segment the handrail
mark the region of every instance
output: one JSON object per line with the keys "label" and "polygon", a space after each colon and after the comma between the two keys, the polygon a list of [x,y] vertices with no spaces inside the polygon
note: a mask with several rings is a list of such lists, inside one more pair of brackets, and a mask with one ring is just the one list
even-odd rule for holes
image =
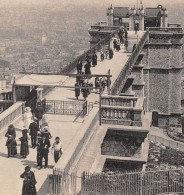
{"label": "handrail", "polygon": [[9,107],[8,109],[1,113],[0,118],[0,131],[2,131],[4,127],[5,127],[12,122],[14,122],[12,121],[22,115],[24,109],[25,103],[26,102],[16,102],[16,103]]}
{"label": "handrail", "polygon": [[147,30],[139,42],[135,49],[132,53],[130,57],[121,71],[119,75],[115,81],[111,89],[111,95],[119,95],[121,92],[128,77],[131,72],[134,65],[138,57],[138,55],[142,49],[144,45],[147,40],[149,32],[148,30]]}
{"label": "handrail", "polygon": [[97,43],[89,49],[83,53],[83,54],[78,57],[72,62],[66,66],[62,68],[61,73],[68,73],[73,71],[77,68],[76,67],[78,60],[82,60],[81,61],[85,60],[85,59],[87,55],[88,54],[94,52],[96,50],[98,50],[101,45],[102,44],[103,44],[114,36],[119,30],[119,28],[113,32],[105,37],[106,38],[102,39]]}

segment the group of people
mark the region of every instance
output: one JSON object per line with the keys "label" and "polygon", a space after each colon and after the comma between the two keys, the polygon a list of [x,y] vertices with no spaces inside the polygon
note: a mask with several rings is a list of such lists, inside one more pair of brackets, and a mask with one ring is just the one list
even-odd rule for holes
{"label": "group of people", "polygon": [[[29,134],[31,138],[31,144],[32,148],[37,150],[37,160],[36,158],[38,168],[41,169],[42,167],[43,159],[45,162],[45,168],[49,167],[48,166],[48,158],[49,150],[51,146],[50,140],[52,137],[49,131],[48,121],[46,116],[45,116],[43,111],[42,107],[40,103],[38,103],[38,107],[35,109],[35,113],[33,114],[32,115],[31,108],[27,107],[25,108],[24,119],[24,128],[22,131],[22,136],[17,140],[16,139],[16,130],[13,124],[9,125],[8,129],[5,135],[7,138],[6,144],[8,152],[8,158],[17,155],[17,141],[19,140],[21,142],[20,147],[20,154],[21,158],[26,158],[29,153]],[[22,195],[36,195],[36,190],[35,186],[36,184],[36,180],[34,174],[31,170],[31,166],[25,166],[25,172],[19,177],[24,178],[22,191]],[[63,152],[62,148],[62,144],[60,138],[56,137],[51,149],[51,153],[54,155],[54,159],[55,163],[57,163],[61,156]]]}
{"label": "group of people", "polygon": [[114,39],[113,44],[114,49],[117,51],[121,50],[120,49],[120,45],[123,44],[124,44],[126,51],[128,51],[128,33],[127,28],[122,25],[119,30],[118,33],[119,39]]}

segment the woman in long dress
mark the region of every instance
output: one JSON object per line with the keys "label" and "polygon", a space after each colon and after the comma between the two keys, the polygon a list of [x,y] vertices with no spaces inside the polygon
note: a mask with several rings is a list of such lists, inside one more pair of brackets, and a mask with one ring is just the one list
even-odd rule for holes
{"label": "woman in long dress", "polygon": [[29,126],[32,121],[32,117],[31,108],[30,107],[26,107],[25,109],[24,118],[24,127],[25,129],[29,129]]}
{"label": "woman in long dress", "polygon": [[17,143],[15,139],[16,138],[16,134],[15,129],[13,125],[10,125],[8,128],[8,130],[6,134],[5,133],[5,137],[6,137],[8,138],[6,142],[6,144],[8,151],[8,158],[17,154]]}
{"label": "woman in long dress", "polygon": [[25,168],[25,172],[20,175],[21,176],[19,177],[24,179],[23,184],[22,191],[22,195],[35,195],[37,194],[35,185],[36,185],[37,182],[35,178],[34,172],[31,171],[31,167],[30,166],[26,166]]}
{"label": "woman in long dress", "polygon": [[24,129],[22,132],[22,137],[20,139],[21,143],[20,152],[21,157],[26,158],[26,157],[29,153],[28,141],[27,130],[28,129]]}

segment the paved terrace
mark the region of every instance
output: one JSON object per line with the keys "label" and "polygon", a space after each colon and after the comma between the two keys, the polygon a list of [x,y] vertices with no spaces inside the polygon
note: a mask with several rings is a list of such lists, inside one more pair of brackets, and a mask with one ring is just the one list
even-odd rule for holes
{"label": "paved terrace", "polygon": [[[30,165],[35,173],[37,183],[36,187],[39,195],[46,195],[48,192],[48,185],[47,175],[52,173],[52,169],[55,165],[53,160],[53,156],[49,153],[49,163],[50,167],[47,169],[38,170],[36,167],[36,150],[30,147],[30,152],[29,156],[25,159],[20,159],[19,154],[14,158],[7,158],[7,149],[5,145],[6,139],[4,136],[6,129],[1,129],[0,136],[1,141],[0,144],[1,151],[0,152],[0,163],[1,167],[0,182],[1,186],[0,190],[0,194],[5,195],[20,195],[22,187],[22,179],[20,179],[20,174],[23,172],[26,165]],[[75,149],[75,148],[86,132],[86,129],[90,129],[90,125],[92,120],[96,117],[96,122],[98,118],[97,114],[98,110],[98,104],[93,109],[88,115],[83,118],[79,118],[74,123],[75,116],[53,115],[47,115],[49,120],[50,131],[53,137],[51,140],[51,144],[53,143],[56,136],[60,137],[63,144],[64,153],[62,157],[58,163],[58,167],[68,161]],[[106,74],[109,68],[111,71],[112,76],[111,80],[112,84],[113,84],[127,60],[131,53],[125,53],[123,48],[118,52],[114,51],[114,56],[112,60],[106,59],[101,62],[100,60],[100,54],[98,53],[98,65],[91,68],[91,72],[95,74]],[[74,90],[65,88],[58,87],[54,89],[45,96],[46,99],[55,100],[64,100],[68,101],[75,100]],[[19,118],[14,124],[17,129],[17,141],[21,135],[21,131],[23,128],[23,123],[22,118]],[[129,51],[132,51],[133,44],[137,42],[137,37],[134,32],[129,32]],[[64,82],[61,84],[64,86],[74,86],[75,82],[75,78],[65,77]],[[99,94],[92,92],[88,98],[87,97],[88,102],[94,102],[94,103],[99,101]],[[18,154],[20,151],[20,142],[18,141]],[[139,38],[142,36],[143,32],[139,32]],[[83,100],[82,93],[79,98]],[[99,138],[102,135],[98,134]],[[97,129],[97,127],[93,127]],[[103,133],[103,131],[99,133]]]}

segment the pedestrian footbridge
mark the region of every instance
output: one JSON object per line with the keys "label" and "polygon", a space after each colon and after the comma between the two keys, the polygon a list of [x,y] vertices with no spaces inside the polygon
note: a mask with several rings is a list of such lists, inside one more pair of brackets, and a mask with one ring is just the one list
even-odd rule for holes
{"label": "pedestrian footbridge", "polygon": [[[0,133],[1,143],[0,160],[1,168],[0,181],[1,185],[0,194],[7,194],[16,195],[21,194],[22,181],[19,177],[26,165],[30,165],[35,173],[37,184],[38,195],[45,195],[50,193],[49,185],[55,195],[59,193],[57,183],[53,188],[53,183],[49,183],[48,175],[53,173],[53,167],[55,172],[62,171],[66,174],[74,173],[79,175],[85,170],[94,170],[95,162],[102,166],[103,159],[97,162],[99,151],[96,152],[95,148],[99,148],[107,130],[108,124],[116,126],[122,125],[129,126],[134,126],[140,129],[149,130],[150,117],[149,113],[145,115],[143,108],[144,98],[137,97],[128,90],[122,92],[127,80],[132,80],[136,77],[130,73],[138,58],[145,43],[148,39],[148,31],[136,33],[130,30],[128,35],[129,43],[128,51],[121,45],[121,51],[114,51],[114,55],[113,59],[106,59],[100,62],[100,50],[107,42],[112,48],[113,37],[107,37],[78,58],[84,59],[86,55],[96,51],[98,56],[98,61],[97,66],[91,68],[92,74],[105,75],[110,71],[111,79],[111,84],[110,95],[107,88],[101,95],[94,89],[87,98],[87,102],[83,101],[82,93],[76,102],[73,85],[74,86],[77,79],[71,75],[76,73],[76,67],[77,59],[67,67],[63,68],[61,75],[27,74],[22,74],[19,78],[15,78],[13,85],[15,90],[24,88],[24,92],[31,89],[28,87],[37,86],[44,91],[40,96],[40,100],[45,100],[46,112],[48,120],[50,132],[52,136],[51,143],[52,145],[56,136],[59,136],[63,145],[63,154],[58,163],[54,164],[53,156],[49,153],[49,169],[38,170],[36,167],[36,150],[30,147],[30,153],[26,159],[21,159],[18,154],[16,158],[6,158],[7,151],[5,145],[6,140],[4,136],[8,125],[12,124],[16,127],[17,139],[21,136],[21,131],[23,128],[23,120],[22,116],[25,106],[25,102],[21,100],[21,95],[17,96],[18,100],[14,97],[15,104],[0,115]],[[64,194],[70,194],[80,188],[74,187],[68,189],[71,184],[65,182],[65,190]],[[62,108],[66,110],[73,110],[70,112],[61,112]],[[136,49],[132,52],[133,44],[137,44]],[[80,114],[85,107],[85,113]],[[83,106],[79,109],[79,104]],[[94,82],[94,77],[91,82]]]}

